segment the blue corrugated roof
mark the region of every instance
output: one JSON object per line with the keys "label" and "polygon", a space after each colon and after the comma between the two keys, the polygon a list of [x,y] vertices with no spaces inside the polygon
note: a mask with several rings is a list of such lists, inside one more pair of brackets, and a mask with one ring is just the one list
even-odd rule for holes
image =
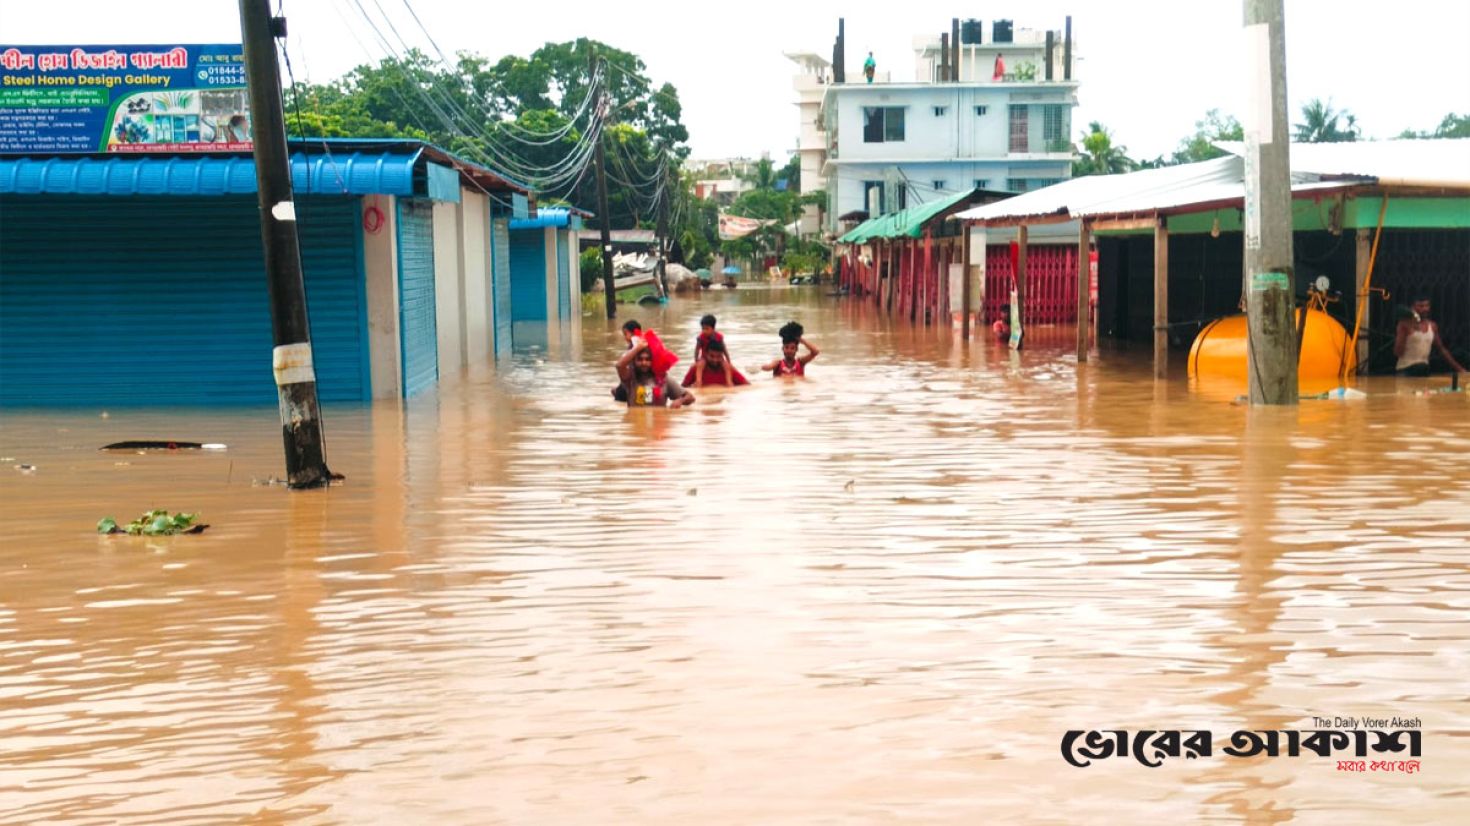
{"label": "blue corrugated roof", "polygon": [[566,227],[570,224],[575,229],[581,229],[581,215],[566,207],[550,207],[538,206],[536,218],[514,219],[510,221],[509,228],[513,230],[532,229],[550,227]]}
{"label": "blue corrugated roof", "polygon": [[[83,157],[22,158],[0,158],[0,194],[198,195],[254,194],[257,190],[254,160],[248,157]],[[357,152],[326,154],[292,154],[291,162],[294,191],[304,194],[372,194],[415,195],[413,171],[422,149],[411,153]]]}
{"label": "blue corrugated roof", "polygon": [[511,177],[499,169],[476,162],[472,162],[433,144],[408,139],[386,138],[314,138],[288,137],[288,145],[292,147],[354,148],[370,152],[381,148],[415,146],[422,149],[425,157],[456,169],[493,188],[504,188],[517,189],[528,195],[532,192],[530,185]]}

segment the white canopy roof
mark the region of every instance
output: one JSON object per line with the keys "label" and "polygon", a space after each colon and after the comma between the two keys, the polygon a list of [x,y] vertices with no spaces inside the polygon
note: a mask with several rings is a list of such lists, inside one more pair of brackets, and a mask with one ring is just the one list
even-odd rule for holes
{"label": "white canopy roof", "polygon": [[[1122,174],[1085,176],[958,213],[957,218],[974,221],[1015,221],[1028,218],[1052,220],[1141,213],[1241,200],[1244,196],[1243,144],[1221,143],[1220,148],[1233,154],[1207,161]],[[1325,144],[1292,145],[1292,192],[1339,189],[1366,183],[1470,188],[1470,139],[1447,140],[1410,140]]]}
{"label": "white canopy roof", "polygon": [[[1291,144],[1290,162],[1292,170],[1303,170],[1325,177],[1370,177],[1383,184],[1426,186],[1470,186],[1470,139],[1405,139],[1399,140]],[[1215,146],[1234,155],[1243,156],[1245,149],[1243,142],[1220,142]]]}

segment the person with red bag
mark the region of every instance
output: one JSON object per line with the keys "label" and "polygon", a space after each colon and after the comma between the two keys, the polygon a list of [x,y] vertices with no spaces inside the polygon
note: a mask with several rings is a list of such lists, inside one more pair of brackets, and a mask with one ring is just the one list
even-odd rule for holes
{"label": "person with red bag", "polygon": [[[653,330],[644,330],[637,320],[629,320],[623,325],[622,334],[629,347],[616,364],[620,383],[613,391],[614,400],[627,403],[631,406],[668,403],[675,407],[693,402],[693,396],[685,391],[674,381],[669,381],[669,371],[680,358],[664,345]],[[630,386],[636,388],[651,388],[646,399],[641,395],[630,395]],[[686,397],[688,401],[673,402]]]}

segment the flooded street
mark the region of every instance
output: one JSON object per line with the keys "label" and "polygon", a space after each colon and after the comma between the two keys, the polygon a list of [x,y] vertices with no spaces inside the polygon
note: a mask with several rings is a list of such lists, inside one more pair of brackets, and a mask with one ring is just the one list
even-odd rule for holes
{"label": "flooded street", "polygon": [[[1155,384],[1146,352],[1107,348],[1078,368],[1069,328],[1037,329],[1023,352],[894,323],[855,300],[826,298],[819,289],[741,290],[621,313],[655,327],[688,365],[699,315],[717,313],[736,364],[747,372],[780,354],[775,329],[795,317],[822,351],[802,384],[753,376],[753,388],[705,391],[688,411],[630,411],[611,402],[612,361],[624,346],[613,325],[587,318],[582,341],[525,354],[401,405],[327,407],[328,459],[346,485],[299,494],[259,482],[284,474],[276,410],[5,412],[0,418],[0,519],[0,822],[69,824],[276,821],[318,823],[1379,822],[1451,822],[1464,816],[1470,746],[1470,396],[1413,396],[1411,382],[1367,380],[1368,399],[1255,410],[1229,403],[1235,391],[1190,388],[1180,359],[1169,384]],[[1235,729],[1313,729],[1312,714],[1421,718],[1424,772],[1343,774],[1321,757],[1175,759],[1150,769],[1130,759],[1068,767],[1058,748],[1067,729],[1213,729],[1218,749]],[[206,534],[156,539],[95,536],[100,516],[126,520],[151,507],[201,512]],[[128,438],[227,442],[225,452],[106,453],[96,447]]]}

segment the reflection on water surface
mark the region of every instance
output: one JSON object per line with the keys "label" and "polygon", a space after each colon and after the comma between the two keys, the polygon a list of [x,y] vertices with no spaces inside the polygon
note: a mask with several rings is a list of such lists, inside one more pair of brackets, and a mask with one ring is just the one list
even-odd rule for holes
{"label": "reflection on water surface", "polygon": [[[1361,402],[1304,402],[1298,410],[1248,410],[1176,381],[1154,384],[1145,354],[1106,349],[1080,368],[1069,355],[1071,330],[1037,330],[1026,353],[895,324],[817,290],[742,290],[635,313],[688,355],[701,313],[716,312],[737,364],[747,370],[780,352],[774,329],[795,316],[824,351],[805,382],[705,391],[690,411],[628,411],[609,402],[616,326],[589,319],[583,339],[528,352],[408,404],[328,409],[329,458],[346,486],[302,495],[251,483],[281,473],[275,410],[6,412],[0,422],[5,540],[0,556],[0,817],[5,822],[232,822],[251,817],[325,823],[1022,821],[1318,821],[1330,813],[1448,823],[1463,806],[1470,593],[1470,407],[1465,396],[1416,397],[1392,379],[1367,382]],[[1341,775],[1319,758],[1065,766],[1057,748],[1067,728],[1310,728],[1310,714],[1418,715],[1426,724],[1424,774]],[[202,511],[212,527],[204,536],[144,540],[90,535],[95,520],[156,507]],[[115,455],[94,448],[127,437],[229,442],[225,453]]]}

